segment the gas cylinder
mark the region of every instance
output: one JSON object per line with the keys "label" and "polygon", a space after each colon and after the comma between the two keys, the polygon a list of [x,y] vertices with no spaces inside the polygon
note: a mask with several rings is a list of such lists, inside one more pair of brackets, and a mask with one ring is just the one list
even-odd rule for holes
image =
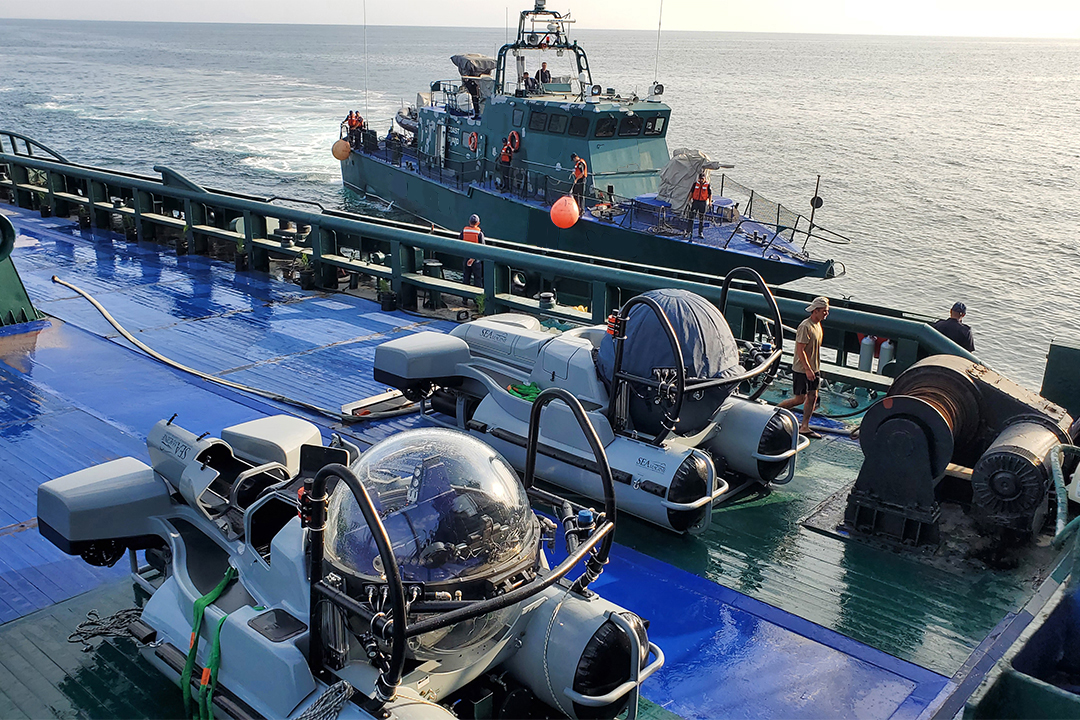
{"label": "gas cylinder", "polygon": [[[884,374],[884,370],[887,364],[894,360],[896,344],[890,340],[886,340],[880,347],[878,363],[878,374]],[[861,362],[861,353],[860,360]]]}
{"label": "gas cylinder", "polygon": [[860,343],[858,369],[863,372],[872,372],[876,338],[871,335],[864,335]]}

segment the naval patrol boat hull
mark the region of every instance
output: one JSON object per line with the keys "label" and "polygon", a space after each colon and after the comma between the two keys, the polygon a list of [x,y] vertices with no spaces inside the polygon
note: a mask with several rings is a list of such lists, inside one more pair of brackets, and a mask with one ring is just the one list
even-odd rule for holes
{"label": "naval patrol boat hull", "polygon": [[737,267],[750,267],[774,284],[784,284],[806,276],[831,277],[835,274],[833,261],[817,261],[810,266],[794,259],[764,252],[758,256],[729,252],[689,237],[682,240],[626,229],[617,224],[600,220],[587,213],[571,228],[559,229],[551,221],[549,207],[516,201],[496,190],[472,185],[458,189],[441,184],[405,167],[399,167],[377,157],[354,151],[341,165],[344,185],[355,192],[384,199],[401,209],[442,227],[453,229],[464,225],[470,214],[480,215],[485,233],[490,237],[539,247],[688,272],[722,277]]}

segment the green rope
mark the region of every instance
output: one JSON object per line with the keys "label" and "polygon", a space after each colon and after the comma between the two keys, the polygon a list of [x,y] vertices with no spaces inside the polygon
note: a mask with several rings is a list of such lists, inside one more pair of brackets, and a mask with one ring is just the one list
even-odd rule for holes
{"label": "green rope", "polygon": [[206,607],[215,602],[237,575],[236,569],[230,566],[217,586],[194,603],[193,610],[193,629],[191,637],[189,651],[181,678],[181,685],[186,716],[190,718],[197,717],[192,708],[191,679],[197,656],[201,627]]}
{"label": "green rope", "polygon": [[531,382],[524,385],[518,385],[510,384],[507,388],[511,394],[534,403],[542,390],[536,383]]}
{"label": "green rope", "polygon": [[210,654],[203,672],[200,685],[199,698],[200,720],[214,720],[212,699],[217,686],[217,680],[221,657],[220,646],[220,637],[221,629],[228,617],[224,615],[218,623],[213,634]]}

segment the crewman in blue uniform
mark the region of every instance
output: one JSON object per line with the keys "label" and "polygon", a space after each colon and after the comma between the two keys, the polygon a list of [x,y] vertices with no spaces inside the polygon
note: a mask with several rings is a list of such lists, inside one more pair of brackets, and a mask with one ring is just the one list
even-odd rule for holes
{"label": "crewman in blue uniform", "polygon": [[933,323],[932,327],[964,349],[971,353],[975,350],[972,329],[961,321],[966,315],[966,305],[962,302],[955,302],[950,311],[950,317]]}

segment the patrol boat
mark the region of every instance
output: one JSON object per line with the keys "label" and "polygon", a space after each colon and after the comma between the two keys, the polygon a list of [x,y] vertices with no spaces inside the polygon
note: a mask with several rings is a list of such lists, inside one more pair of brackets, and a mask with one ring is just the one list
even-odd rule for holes
{"label": "patrol boat", "polygon": [[[453,56],[460,77],[432,82],[429,91],[418,95],[416,106],[399,112],[395,125],[403,130],[380,138],[374,129],[346,128],[334,148],[346,187],[375,196],[441,227],[458,230],[473,213],[481,215],[487,235],[524,244],[721,277],[735,267],[751,267],[772,283],[785,283],[805,276],[832,277],[843,272],[843,264],[810,256],[809,241],[845,243],[848,239],[815,225],[813,220],[767,200],[723,175],[712,178],[713,197],[707,208],[704,232],[699,237],[686,211],[693,184],[702,169],[708,174],[724,166],[697,151],[667,148],[671,108],[662,101],[664,86],[653,82],[648,96],[624,95],[594,82],[585,49],[569,37],[571,18],[545,8],[546,0],[536,0],[535,8],[521,12],[516,40],[501,47],[497,59],[478,55]],[[574,153],[582,159],[590,171],[580,219],[564,230],[554,226],[549,214],[554,203],[572,192]],[[550,66],[541,83],[527,76]],[[816,194],[811,207],[821,207]]]}

